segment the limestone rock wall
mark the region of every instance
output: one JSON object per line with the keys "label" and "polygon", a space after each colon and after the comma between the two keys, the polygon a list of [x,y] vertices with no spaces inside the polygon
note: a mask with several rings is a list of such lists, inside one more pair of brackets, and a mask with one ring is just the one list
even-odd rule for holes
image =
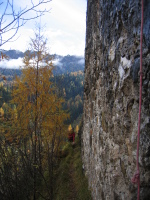
{"label": "limestone rock wall", "polygon": [[[84,107],[82,145],[84,168],[89,181],[89,186],[91,189],[94,200],[125,200],[136,199],[137,191],[137,187],[131,183],[131,179],[136,170],[136,157],[137,135],[138,117],[139,95],[140,38],[141,4],[141,0],[87,0],[87,23],[86,38],[85,61],[85,76],[84,99]],[[143,91],[142,112],[141,127],[140,150],[141,194],[141,200],[146,200],[150,199],[150,0],[144,0],[144,25],[143,48]]]}

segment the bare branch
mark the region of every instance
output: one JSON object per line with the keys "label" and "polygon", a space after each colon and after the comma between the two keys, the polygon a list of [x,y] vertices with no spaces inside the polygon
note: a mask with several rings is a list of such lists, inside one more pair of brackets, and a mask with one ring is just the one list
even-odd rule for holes
{"label": "bare branch", "polygon": [[[47,9],[40,10],[39,7],[44,4],[50,3],[52,1],[50,0],[39,0],[36,4],[32,1],[34,0],[30,0],[31,5],[28,9],[27,5],[26,7],[21,9],[17,12],[15,12],[14,5],[14,1],[7,0],[7,2],[3,13],[0,18],[0,47],[4,44],[12,40],[12,38],[14,38],[18,31],[20,27],[22,27],[26,22],[31,20],[36,19],[42,16],[46,13],[48,13],[51,11]],[[32,11],[33,13],[34,11],[35,16],[27,18],[24,16],[28,13]],[[3,37],[5,33],[8,33],[9,31],[11,36],[7,39],[3,40]],[[7,16],[12,17],[12,20],[7,23]],[[1,5],[3,2],[0,4]],[[14,31],[13,33],[11,32]]]}
{"label": "bare branch", "polygon": [[[14,34],[6,40],[3,40],[3,44],[4,44],[8,42],[13,42],[11,41],[17,33],[19,28],[17,29],[16,29]],[[14,41],[16,41],[15,39]]]}
{"label": "bare branch", "polygon": [[[8,6],[8,2],[9,4],[8,0],[4,11],[4,12],[1,17],[0,24],[0,29],[1,29],[1,25],[3,21],[3,19],[6,14],[6,13]],[[3,30],[1,30],[1,31],[2,31]]]}

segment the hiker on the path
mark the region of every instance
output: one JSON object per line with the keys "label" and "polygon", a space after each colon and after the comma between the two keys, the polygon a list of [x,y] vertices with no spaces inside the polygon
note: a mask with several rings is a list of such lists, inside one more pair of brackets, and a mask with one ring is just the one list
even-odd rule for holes
{"label": "hiker on the path", "polygon": [[74,127],[71,131],[70,133],[69,131],[68,139],[70,142],[74,142],[75,140],[75,136]]}

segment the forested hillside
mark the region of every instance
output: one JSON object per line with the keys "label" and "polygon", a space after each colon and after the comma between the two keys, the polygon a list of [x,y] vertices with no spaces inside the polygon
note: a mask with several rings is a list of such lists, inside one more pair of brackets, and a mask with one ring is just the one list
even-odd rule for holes
{"label": "forested hillside", "polygon": [[[59,96],[61,96],[65,99],[65,103],[63,104],[63,108],[67,110],[70,114],[70,118],[65,122],[68,124],[77,124],[81,118],[83,110],[83,90],[84,78],[84,74],[81,70],[77,72],[64,74],[55,76],[51,78],[52,83],[57,86],[57,91],[58,89]],[[10,91],[13,86],[14,79],[16,75],[20,77],[21,75],[21,70],[13,69],[6,69],[3,71],[1,71],[4,75],[1,76],[0,97],[0,106],[1,108],[3,103],[7,103],[10,100],[11,96]],[[4,76],[6,80],[3,79]]]}
{"label": "forested hillside", "polygon": [[73,126],[77,125],[80,120],[81,120],[83,109],[83,91],[84,75],[82,71],[79,71],[79,72],[63,74],[63,75],[56,76],[52,79],[54,83],[55,83],[59,90],[59,95],[64,97],[65,101],[64,105],[63,106],[64,109],[69,111],[70,113],[70,118],[65,122],[68,124],[72,124]]}
{"label": "forested hillside", "polygon": [[21,76],[21,70],[20,69],[16,69],[4,68],[0,68],[0,75],[3,75],[1,76],[0,77],[0,81],[3,81],[3,77],[4,75],[6,79],[8,84],[9,81],[13,81],[16,75],[19,76]]}
{"label": "forested hillside", "polygon": [[7,56],[9,57],[7,58],[14,59],[18,59],[20,57],[24,57],[24,53],[20,51],[16,50],[1,50],[1,52]]}
{"label": "forested hillside", "polygon": [[[44,130],[39,127],[47,125],[42,123],[37,126],[37,135],[34,134],[35,121],[30,121],[27,125],[28,117],[33,120],[33,111],[36,113],[32,108],[36,109],[35,99],[32,95],[27,104],[24,100],[28,94],[28,89],[22,88],[22,83],[17,79],[15,81],[10,81],[6,77],[2,75],[0,91],[0,141],[1,145],[0,150],[1,177],[0,182],[0,188],[3,188],[0,194],[0,198],[3,200],[9,199],[13,196],[18,199],[28,199],[31,194],[33,185],[35,184],[39,194],[35,195],[41,200],[40,195],[44,195],[44,199],[48,199],[48,197],[53,195],[58,197],[70,195],[75,195],[75,194],[68,193],[72,184],[68,186],[67,193],[63,193],[58,185],[58,181],[68,185],[72,180],[76,173],[75,169],[72,164],[73,159],[69,156],[74,155],[69,153],[67,158],[63,157],[60,161],[58,158],[61,151],[59,145],[65,145],[64,141],[67,141],[67,127],[71,124],[73,128],[80,124],[83,110],[83,85],[84,77],[83,72],[79,72],[66,74],[52,77],[49,82],[54,89],[58,96],[58,100],[56,100],[56,105],[52,105],[57,107],[57,114],[60,119],[55,118],[56,113],[49,113],[53,121],[53,127],[50,123],[50,139],[46,132],[48,127]],[[83,180],[82,168],[82,164],[73,163],[75,164],[81,174],[78,174],[78,178],[74,184],[77,189],[73,190],[73,193],[77,190],[79,190],[83,199],[86,199],[86,190],[82,190],[86,181],[80,184],[82,188],[77,187],[82,178]],[[63,163],[70,157],[67,164],[66,162],[67,167],[71,167],[73,171],[73,176],[67,173],[58,180],[56,175],[63,172],[59,170],[65,171]],[[45,143],[45,140],[49,140],[53,141],[55,139],[54,154],[51,154],[51,149],[49,145],[44,147],[41,145]],[[62,125],[60,120],[63,116],[62,115],[65,110],[70,114],[70,118],[65,119],[65,126]],[[25,70],[24,72],[28,77],[25,81],[27,85],[31,83],[30,82],[33,79],[32,71],[28,74]],[[49,102],[55,97],[51,94],[46,97]],[[63,97],[65,101],[62,104],[62,112],[59,107]],[[20,111],[16,110],[16,103],[21,106]],[[26,108],[31,109],[31,115],[26,113]],[[56,190],[60,190],[59,194],[56,195]],[[18,84],[19,90],[16,90],[16,84]],[[55,137],[55,131],[57,131],[57,140]],[[35,145],[37,146],[37,151],[35,155]],[[46,111],[49,106],[45,103]],[[18,119],[18,111],[20,112],[20,116]],[[50,119],[46,113],[47,117],[46,121]],[[36,161],[33,159],[36,154]],[[24,188],[24,183],[28,186]],[[41,190],[41,189],[45,192],[45,196]],[[42,107],[42,101],[40,107],[44,110]],[[27,80],[29,79],[30,81],[27,84]],[[52,172],[53,177],[50,176]],[[31,103],[32,107],[29,107]],[[51,156],[48,158],[48,154]],[[30,87],[32,91],[31,84]],[[35,179],[36,183],[34,183]]]}
{"label": "forested hillside", "polygon": [[[21,86],[18,78],[14,81],[9,81],[8,77],[2,76],[0,90],[0,142],[1,143],[0,154],[1,158],[0,163],[2,167],[1,170],[0,188],[3,188],[0,194],[0,198],[3,200],[9,199],[13,196],[19,199],[28,199],[31,194],[34,183],[34,173],[36,173],[36,188],[39,194],[37,194],[38,199],[48,199],[48,196],[54,195],[54,199],[59,199],[65,197],[67,198],[76,197],[76,199],[85,199],[91,194],[87,190],[87,182],[82,171],[82,165],[79,146],[78,145],[74,151],[70,144],[67,148],[62,146],[66,145],[67,135],[67,128],[70,124],[74,128],[79,125],[82,117],[83,107],[83,89],[84,75],[82,71],[74,73],[70,73],[52,77],[50,81],[58,96],[58,102],[60,103],[62,97],[65,100],[62,105],[63,110],[65,110],[71,115],[65,122],[65,126],[62,126],[57,120],[51,127],[51,136],[53,140],[55,136],[53,131],[57,130],[57,134],[58,139],[55,140],[56,143],[54,147],[58,151],[54,151],[54,155],[52,156],[50,147],[46,146],[46,150],[42,145],[45,139],[48,139],[48,135],[43,137],[38,131],[37,136],[32,133],[34,127],[32,123],[28,134],[27,127],[31,125],[25,123],[27,122],[28,115],[24,109],[30,106],[23,100],[27,93],[26,89]],[[23,114],[18,122],[15,103],[16,101],[20,104],[21,111]],[[35,142],[39,149],[36,153],[36,164],[34,160],[34,150]],[[29,100],[29,104],[34,105],[34,95]],[[18,92],[15,88],[16,82],[17,81],[20,86]],[[60,133],[58,135],[57,125],[61,128]],[[61,148],[58,148],[59,140],[61,141]],[[30,77],[33,79],[33,74],[26,74]],[[18,95],[12,96],[12,92]],[[62,184],[65,186],[65,190],[63,189]],[[52,176],[48,173],[53,173],[53,178]],[[24,188],[24,183],[28,186]],[[78,190],[78,195],[74,193]],[[46,97],[47,98],[53,98],[52,96]],[[22,107],[23,102],[26,104]],[[45,106],[48,110],[48,105]],[[39,126],[38,130],[42,129]],[[44,194],[44,197],[39,197]],[[49,153],[50,157],[48,158],[48,154]],[[44,160],[47,159],[48,163]],[[50,117],[56,113],[53,113]],[[5,185],[5,187],[1,186]],[[32,111],[31,116],[32,118]]]}

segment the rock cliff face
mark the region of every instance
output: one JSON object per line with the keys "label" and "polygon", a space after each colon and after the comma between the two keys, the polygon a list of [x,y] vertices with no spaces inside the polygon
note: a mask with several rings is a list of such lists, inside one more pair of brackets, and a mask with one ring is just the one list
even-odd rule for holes
{"label": "rock cliff face", "polygon": [[[83,159],[85,171],[89,181],[89,186],[91,189],[94,200],[117,200],[136,199],[137,193],[137,186],[132,184],[131,180],[136,170],[136,155],[137,137],[138,117],[139,95],[140,40],[141,4],[140,0],[87,0],[87,23],[86,38],[85,61],[85,76],[84,99],[84,111],[82,143],[83,147]],[[140,194],[142,200],[148,200],[150,197],[150,0],[144,0],[143,61],[143,90],[140,148],[140,159],[141,187]]]}

